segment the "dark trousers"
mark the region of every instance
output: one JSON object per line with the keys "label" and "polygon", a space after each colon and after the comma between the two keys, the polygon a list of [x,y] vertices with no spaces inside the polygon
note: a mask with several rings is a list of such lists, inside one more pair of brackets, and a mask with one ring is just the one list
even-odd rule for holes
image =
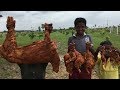
{"label": "dark trousers", "polygon": [[45,73],[46,69],[46,68],[48,64],[48,63],[43,63],[39,64],[18,64],[20,68],[21,72],[21,75],[22,79],[45,79],[45,75],[46,71]]}

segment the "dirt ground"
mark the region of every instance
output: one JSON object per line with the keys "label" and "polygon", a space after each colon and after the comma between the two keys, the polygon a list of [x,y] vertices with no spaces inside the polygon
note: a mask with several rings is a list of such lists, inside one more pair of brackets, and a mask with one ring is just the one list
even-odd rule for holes
{"label": "dirt ground", "polygon": [[[0,66],[0,79],[21,79],[20,69],[17,64],[13,63],[10,63],[3,59],[2,59],[0,63],[1,63]],[[64,64],[63,57],[64,56],[60,56],[61,59],[59,72],[57,73],[56,73],[52,71],[52,67],[50,63],[48,65],[46,69],[46,77],[44,78],[49,79],[68,79],[68,73],[66,72],[66,68]],[[94,70],[93,69],[92,78],[93,79],[99,79],[96,74]]]}

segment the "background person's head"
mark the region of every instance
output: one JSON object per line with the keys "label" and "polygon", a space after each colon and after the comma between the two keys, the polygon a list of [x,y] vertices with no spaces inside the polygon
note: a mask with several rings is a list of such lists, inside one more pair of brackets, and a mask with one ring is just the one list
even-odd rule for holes
{"label": "background person's head", "polygon": [[108,40],[102,42],[99,44],[103,46],[104,44],[104,46],[108,45],[111,46],[113,44]]}
{"label": "background person's head", "polygon": [[75,29],[77,33],[77,35],[84,35],[84,34],[86,27],[86,19],[81,17],[80,18],[76,18],[74,22]]}
{"label": "background person's head", "polygon": [[110,52],[112,45],[112,43],[108,40],[104,41],[99,44],[102,46],[104,46],[105,52],[105,57],[108,58],[110,57]]}

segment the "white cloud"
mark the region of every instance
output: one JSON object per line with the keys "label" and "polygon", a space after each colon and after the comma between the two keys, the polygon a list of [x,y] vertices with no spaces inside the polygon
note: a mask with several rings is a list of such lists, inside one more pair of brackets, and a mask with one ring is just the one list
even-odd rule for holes
{"label": "white cloud", "polygon": [[16,21],[16,30],[26,30],[31,29],[32,26],[35,29],[37,29],[41,24],[46,22],[47,23],[53,23],[54,28],[59,28],[59,27],[63,28],[67,28],[73,26],[74,26],[74,22],[75,18],[79,17],[83,17],[86,18],[87,22],[87,26],[99,25],[104,26],[102,25],[107,25],[107,20],[109,25],[116,25],[120,24],[120,11],[0,11],[0,15],[1,14],[4,16],[0,18],[0,31],[6,30],[6,24],[7,16],[13,16]]}

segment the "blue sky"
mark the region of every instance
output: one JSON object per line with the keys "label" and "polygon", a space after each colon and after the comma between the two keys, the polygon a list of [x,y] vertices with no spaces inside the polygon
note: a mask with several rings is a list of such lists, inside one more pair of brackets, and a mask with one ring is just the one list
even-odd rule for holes
{"label": "blue sky", "polygon": [[86,18],[87,22],[87,26],[89,27],[93,27],[96,23],[97,26],[106,26],[108,21],[108,25],[119,25],[120,23],[120,11],[0,11],[0,15],[2,15],[4,16],[0,18],[0,31],[6,30],[6,21],[8,16],[13,16],[16,21],[16,28],[14,29],[19,30],[25,30],[38,29],[38,26],[41,26],[41,24],[46,23],[53,23],[53,27],[56,28],[61,28],[59,27],[64,28],[72,27],[74,26],[74,22],[75,18],[79,17],[83,17]]}

